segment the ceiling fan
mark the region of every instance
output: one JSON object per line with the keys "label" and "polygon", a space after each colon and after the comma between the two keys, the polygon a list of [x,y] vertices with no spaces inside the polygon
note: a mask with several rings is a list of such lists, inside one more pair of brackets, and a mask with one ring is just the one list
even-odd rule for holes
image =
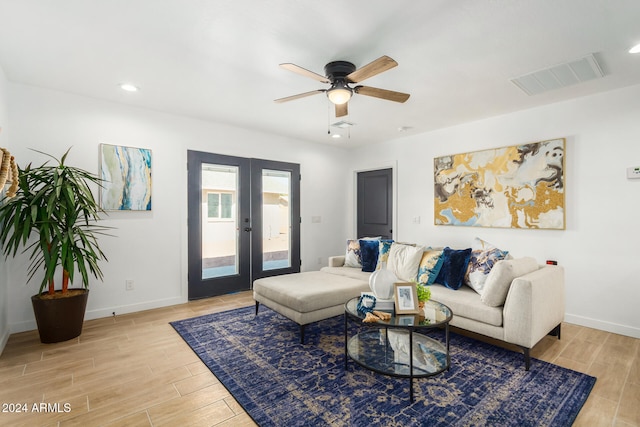
{"label": "ceiling fan", "polygon": [[325,92],[330,101],[335,105],[336,117],[346,116],[348,112],[348,102],[354,93],[402,103],[406,101],[410,96],[409,94],[366,86],[359,85],[351,87],[351,85],[372,77],[397,66],[398,62],[387,56],[383,56],[358,69],[349,61],[333,61],[324,66],[326,77],[291,63],[282,63],[280,67],[321,82],[331,84],[330,89],[320,89],[278,99],[273,102],[281,103]]}

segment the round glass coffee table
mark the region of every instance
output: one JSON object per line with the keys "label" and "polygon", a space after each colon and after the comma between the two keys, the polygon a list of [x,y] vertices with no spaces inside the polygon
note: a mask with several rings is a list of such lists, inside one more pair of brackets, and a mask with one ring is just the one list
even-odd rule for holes
{"label": "round glass coffee table", "polygon": [[[450,368],[449,341],[449,323],[453,315],[451,310],[444,304],[431,300],[426,302],[423,313],[414,315],[396,315],[392,311],[390,320],[364,323],[365,313],[358,312],[357,307],[360,298],[356,297],[345,303],[345,370],[350,359],[359,365],[374,372],[395,377],[409,378],[410,401],[414,402],[413,387],[413,379],[434,376]],[[444,341],[424,335],[432,328],[444,329]],[[350,320],[362,327],[357,334],[349,338],[348,333],[349,329],[348,324]]]}

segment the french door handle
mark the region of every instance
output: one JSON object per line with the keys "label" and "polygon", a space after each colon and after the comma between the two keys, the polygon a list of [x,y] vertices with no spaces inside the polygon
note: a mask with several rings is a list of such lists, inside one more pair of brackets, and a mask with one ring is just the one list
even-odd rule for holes
{"label": "french door handle", "polygon": [[249,232],[253,230],[252,229],[251,227],[245,227],[244,230],[245,232]]}

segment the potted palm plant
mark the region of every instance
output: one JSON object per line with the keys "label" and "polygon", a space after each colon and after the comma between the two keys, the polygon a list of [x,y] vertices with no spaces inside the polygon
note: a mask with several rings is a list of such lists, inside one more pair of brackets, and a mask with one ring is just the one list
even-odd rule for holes
{"label": "potted palm plant", "polygon": [[[23,169],[18,168],[18,189],[14,197],[5,197],[0,203],[0,241],[5,257],[15,257],[20,248],[29,253],[30,263],[27,282],[39,272],[43,273],[38,293],[31,298],[40,338],[43,343],[66,341],[80,335],[87,301],[90,275],[98,279],[104,277],[98,262],[107,259],[98,244],[97,236],[103,234],[107,227],[96,224],[103,212],[96,201],[91,190],[90,185],[101,185],[101,180],[98,176],[84,170],[66,165],[65,161],[70,149],[59,159],[41,152],[57,162],[51,166],[48,161],[38,167],[27,166]],[[79,275],[82,286],[78,288],[68,288]],[[58,290],[54,279],[57,274],[62,275]]]}

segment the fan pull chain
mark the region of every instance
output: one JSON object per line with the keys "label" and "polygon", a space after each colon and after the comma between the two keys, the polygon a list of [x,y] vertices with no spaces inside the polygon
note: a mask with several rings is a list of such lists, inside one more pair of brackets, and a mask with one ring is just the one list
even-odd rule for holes
{"label": "fan pull chain", "polygon": [[329,102],[327,102],[327,132],[328,136],[331,136],[330,124],[331,120],[331,105],[333,105]]}

